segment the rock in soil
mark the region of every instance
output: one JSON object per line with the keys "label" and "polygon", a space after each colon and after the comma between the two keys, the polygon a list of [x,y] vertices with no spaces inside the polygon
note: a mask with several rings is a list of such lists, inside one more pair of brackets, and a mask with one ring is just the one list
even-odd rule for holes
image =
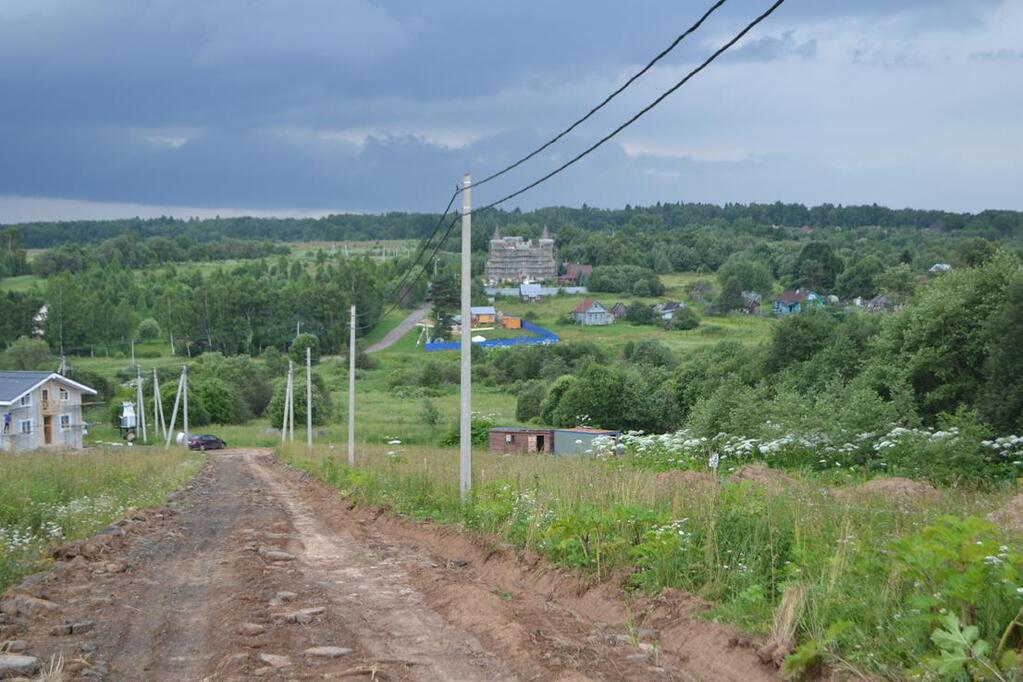
{"label": "rock in soil", "polygon": [[305,650],[304,654],[310,656],[330,658],[336,658],[350,655],[354,650],[345,647],[327,646],[320,646],[318,647],[312,647]]}
{"label": "rock in soil", "polygon": [[257,636],[263,634],[266,630],[264,626],[254,623],[244,623],[238,626],[238,633],[247,636]]}
{"label": "rock in soil", "polygon": [[277,549],[262,547],[257,552],[265,559],[274,562],[284,562],[293,561],[297,558],[290,553]]}
{"label": "rock in soil", "polygon": [[36,598],[26,595],[15,595],[0,602],[0,610],[11,616],[15,616],[22,615],[32,617],[55,613],[61,608],[55,603],[48,600]]}
{"label": "rock in soil", "polygon": [[261,653],[259,656],[260,661],[274,668],[278,668],[291,666],[292,662],[288,656]]}
{"label": "rock in soil", "polygon": [[15,654],[0,654],[0,679],[5,679],[18,676],[33,675],[39,671],[40,667],[39,659],[35,657]]}

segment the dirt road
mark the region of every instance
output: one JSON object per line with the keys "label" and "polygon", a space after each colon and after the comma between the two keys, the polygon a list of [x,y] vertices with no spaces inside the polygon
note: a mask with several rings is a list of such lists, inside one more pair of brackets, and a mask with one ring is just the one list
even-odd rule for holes
{"label": "dirt road", "polygon": [[424,304],[415,310],[407,317],[399,323],[399,325],[386,334],[383,339],[367,348],[365,353],[373,353],[390,347],[400,339],[427,316],[430,308],[428,304]]}
{"label": "dirt road", "polygon": [[58,664],[67,680],[240,680],[258,678],[285,680],[775,680],[775,673],[761,665],[749,643],[726,628],[692,617],[703,606],[693,598],[680,595],[629,604],[609,585],[589,589],[576,577],[553,570],[534,557],[447,529],[395,519],[373,510],[353,509],[325,486],[279,464],[268,450],[217,453],[203,473],[163,509],[134,512],[96,538],[64,547],[52,573],[35,576],[0,600],[0,648]]}

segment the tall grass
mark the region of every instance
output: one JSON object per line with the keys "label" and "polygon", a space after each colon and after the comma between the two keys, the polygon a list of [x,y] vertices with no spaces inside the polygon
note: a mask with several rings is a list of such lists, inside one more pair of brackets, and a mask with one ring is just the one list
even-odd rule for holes
{"label": "tall grass", "polygon": [[[719,480],[682,488],[651,472],[585,460],[475,453],[474,492],[467,504],[459,503],[457,450],[394,446],[361,448],[355,469],[343,465],[344,450],[285,448],[282,456],[361,502],[387,506],[396,513],[463,525],[537,552],[562,565],[577,568],[596,581],[624,575],[626,588],[653,593],[672,586],[699,594],[716,604],[709,617],[767,634],[784,593],[794,587],[805,596],[796,623],[797,640],[804,643],[791,668],[796,671],[823,660],[873,676],[896,678],[930,670],[938,652],[930,637],[943,613],[955,612],[980,628],[981,636],[997,641],[1023,604],[1023,579],[1010,573],[1023,567],[1023,561],[992,526],[979,519],[1004,501],[1007,494],[943,490],[936,499],[901,503],[876,497],[840,499],[809,475],[777,495],[750,483],[734,484]],[[943,565],[954,566],[962,576],[972,571],[968,590]],[[1007,643],[1017,643],[1017,634],[1011,631]],[[935,532],[945,539],[933,543]]]}
{"label": "tall grass", "polygon": [[202,464],[201,456],[180,450],[146,452],[141,449],[116,451],[90,451],[82,453],[56,453],[39,451],[22,455],[0,454],[0,592],[27,574],[45,567],[49,549],[55,544],[91,535],[118,518],[126,508],[150,506],[162,503],[169,492],[194,475]]}

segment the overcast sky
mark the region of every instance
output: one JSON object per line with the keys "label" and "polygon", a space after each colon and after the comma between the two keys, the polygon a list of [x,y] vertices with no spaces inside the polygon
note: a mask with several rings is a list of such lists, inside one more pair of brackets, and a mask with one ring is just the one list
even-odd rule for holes
{"label": "overcast sky", "polygon": [[[340,0],[0,0],[0,222],[164,214],[320,214],[332,211],[440,210],[464,170],[483,176],[524,153],[595,104],[680,33],[711,4],[709,0],[562,1]],[[554,204],[611,207],[660,201],[858,203],[964,210],[1023,207],[1023,0],[790,0],[734,50],[609,144],[562,175],[510,204],[528,208]],[[569,138],[514,173],[476,191],[477,203],[503,195],[558,165],[646,104],[770,4],[768,0],[732,0],[653,72]]]}

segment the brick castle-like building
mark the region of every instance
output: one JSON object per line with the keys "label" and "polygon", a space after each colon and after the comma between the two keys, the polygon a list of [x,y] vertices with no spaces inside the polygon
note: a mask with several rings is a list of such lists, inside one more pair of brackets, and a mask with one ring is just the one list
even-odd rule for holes
{"label": "brick castle-like building", "polygon": [[526,241],[521,237],[515,236],[503,237],[498,226],[489,243],[489,255],[485,269],[485,279],[494,282],[507,281],[520,282],[553,280],[558,276],[557,254],[554,241],[545,225],[542,236],[537,240]]}

